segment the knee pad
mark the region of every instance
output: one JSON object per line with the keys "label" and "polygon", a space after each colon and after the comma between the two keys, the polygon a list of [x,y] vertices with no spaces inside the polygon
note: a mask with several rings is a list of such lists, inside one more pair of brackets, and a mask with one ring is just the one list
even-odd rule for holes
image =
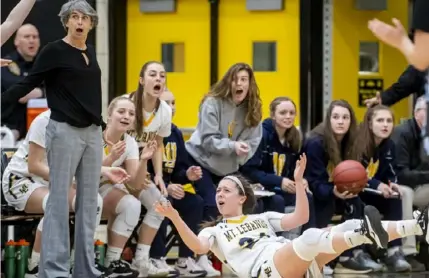
{"label": "knee pad", "polygon": [[44,218],[43,216],[40,220],[39,225],[38,223],[37,230],[39,230],[41,233],[43,230],[43,222]]}
{"label": "knee pad", "polygon": [[47,202],[49,197],[49,193],[47,193],[43,199],[42,202],[42,208],[45,213]]}
{"label": "knee pad", "polygon": [[319,253],[336,254],[332,246],[333,233],[324,230],[313,228],[309,228],[311,229],[306,230],[302,235],[292,241],[293,248],[296,254],[303,260],[308,261],[312,261]]}
{"label": "knee pad", "polygon": [[160,227],[164,219],[164,217],[155,211],[154,210],[153,208],[152,208],[148,210],[142,222],[152,228],[157,229]]}
{"label": "knee pad", "polygon": [[141,204],[134,196],[130,195],[126,195],[121,198],[116,207],[115,211],[117,215],[110,229],[117,234],[129,238],[133,231],[139,220],[141,209]]}
{"label": "knee pad", "polygon": [[153,206],[155,202],[159,201],[163,197],[161,193],[158,189],[154,184],[151,184],[148,188],[141,191],[139,195],[139,199],[141,203],[148,211],[153,209]]}

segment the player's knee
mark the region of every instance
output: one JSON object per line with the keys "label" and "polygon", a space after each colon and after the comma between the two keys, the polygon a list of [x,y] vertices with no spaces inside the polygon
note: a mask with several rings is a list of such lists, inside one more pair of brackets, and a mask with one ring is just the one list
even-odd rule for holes
{"label": "player's knee", "polygon": [[49,193],[47,193],[44,197],[42,201],[42,208],[45,213],[47,202],[49,197]]}
{"label": "player's knee", "polygon": [[140,216],[141,209],[141,205],[139,201],[135,197],[131,195],[126,195],[121,198],[116,207],[115,211],[117,215],[116,216],[115,220],[112,225],[111,230],[117,234],[129,238],[137,224]]}
{"label": "player's knee", "polygon": [[164,219],[164,217],[158,213],[152,208],[150,210],[149,208],[143,220],[143,223],[152,228],[157,229],[160,227]]}

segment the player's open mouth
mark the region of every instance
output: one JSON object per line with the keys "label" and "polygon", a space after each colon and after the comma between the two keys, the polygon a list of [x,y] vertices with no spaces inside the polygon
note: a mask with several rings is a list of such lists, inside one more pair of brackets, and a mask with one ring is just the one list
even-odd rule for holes
{"label": "player's open mouth", "polygon": [[82,33],[83,31],[83,29],[82,28],[78,28],[75,30],[79,33]]}
{"label": "player's open mouth", "polygon": [[243,93],[244,91],[242,89],[238,89],[237,91],[236,89],[236,94],[238,94],[238,95]]}
{"label": "player's open mouth", "polygon": [[129,125],[129,122],[125,121],[120,121],[120,124],[127,126]]}
{"label": "player's open mouth", "polygon": [[154,90],[157,91],[161,90],[161,85],[157,84],[159,85],[155,85],[154,87]]}
{"label": "player's open mouth", "polygon": [[223,206],[225,202],[224,201],[220,201],[217,203],[221,206]]}

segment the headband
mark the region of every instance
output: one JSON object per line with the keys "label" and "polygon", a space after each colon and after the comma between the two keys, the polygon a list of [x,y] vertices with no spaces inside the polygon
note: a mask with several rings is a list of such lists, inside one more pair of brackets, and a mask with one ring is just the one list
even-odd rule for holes
{"label": "headband", "polygon": [[236,176],[235,176],[230,175],[226,176],[222,179],[228,179],[233,181],[239,186],[243,193],[245,193],[244,187],[243,186],[241,182]]}

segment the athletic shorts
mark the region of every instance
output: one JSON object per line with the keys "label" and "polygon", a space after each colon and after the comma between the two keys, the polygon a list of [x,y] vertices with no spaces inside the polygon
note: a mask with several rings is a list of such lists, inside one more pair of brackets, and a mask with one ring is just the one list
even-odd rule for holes
{"label": "athletic shorts", "polygon": [[14,174],[9,174],[3,178],[2,188],[4,195],[5,199],[10,206],[19,211],[24,211],[27,201],[31,195],[37,188],[42,187],[48,187],[48,183],[43,183],[27,177],[20,177]]}
{"label": "athletic shorts", "polygon": [[[254,265],[260,265],[259,269],[254,277],[261,278],[282,278],[276,267],[274,263],[274,256],[275,252],[279,249],[278,244],[272,247],[268,247],[261,253],[260,258],[265,260]],[[309,267],[305,276],[307,278],[323,278],[323,274],[322,274],[316,261],[312,261]]]}

